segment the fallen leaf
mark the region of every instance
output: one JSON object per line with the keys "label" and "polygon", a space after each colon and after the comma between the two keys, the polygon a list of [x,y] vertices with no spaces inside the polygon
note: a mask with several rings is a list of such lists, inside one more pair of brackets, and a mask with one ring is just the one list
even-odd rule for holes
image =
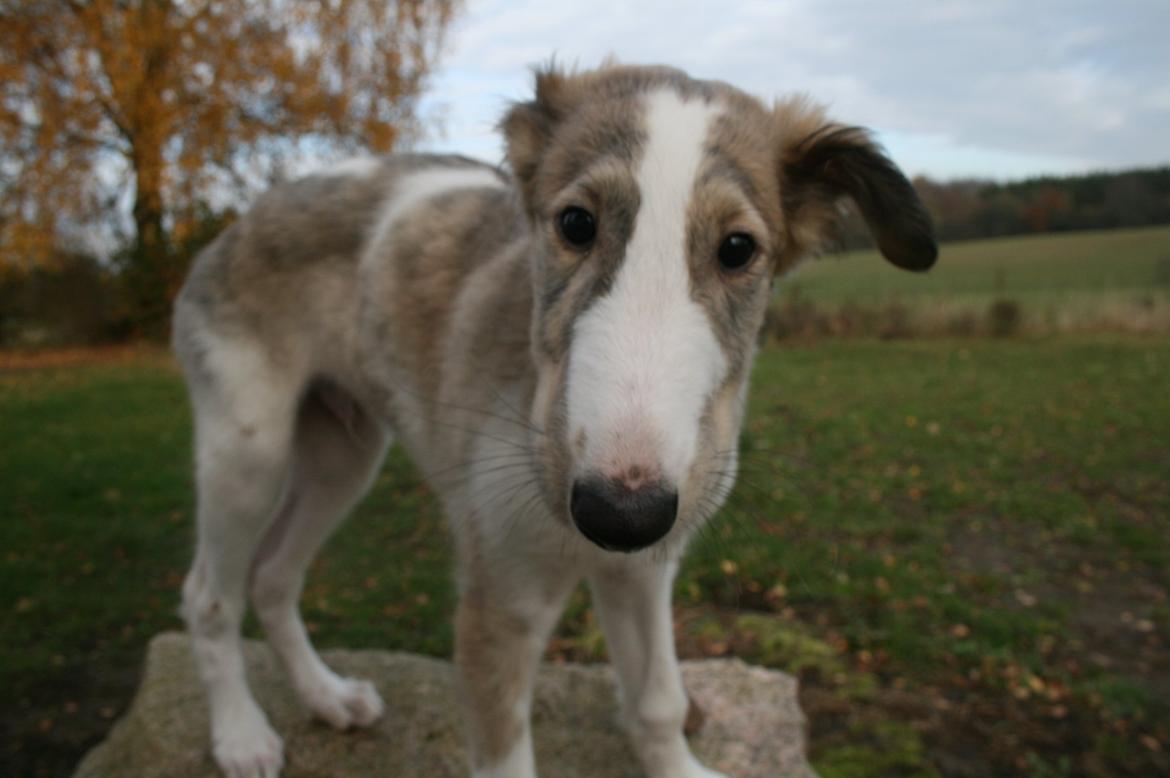
{"label": "fallen leaf", "polygon": [[1021,589],[1017,589],[1015,592],[1015,597],[1018,602],[1025,607],[1034,607],[1037,603],[1037,598],[1033,595]]}

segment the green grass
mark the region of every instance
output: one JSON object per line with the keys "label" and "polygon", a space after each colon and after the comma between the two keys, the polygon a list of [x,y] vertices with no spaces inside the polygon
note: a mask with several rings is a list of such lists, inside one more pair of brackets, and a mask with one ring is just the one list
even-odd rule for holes
{"label": "green grass", "polygon": [[[1083,774],[1146,774],[1167,769],[1168,624],[1170,489],[1170,343],[1133,338],[1081,337],[1036,341],[834,342],[763,350],[754,377],[740,486],[727,509],[694,545],[677,586],[683,650],[689,655],[732,653],[801,673],[812,724],[812,754],[825,775],[931,774],[959,758],[972,775],[1057,773],[1065,760]],[[189,419],[180,378],[165,357],[0,375],[0,511],[0,685],[6,693],[4,760],[31,775],[63,773],[129,699],[142,650],[152,633],[181,626],[174,612],[192,538]],[[373,493],[316,563],[304,599],[305,616],[320,645],[406,649],[445,656],[451,649],[452,564],[437,504],[400,454],[393,454]],[[586,597],[577,595],[560,630],[556,650],[579,659],[603,656]]]}
{"label": "green grass", "polygon": [[1025,236],[946,244],[941,247],[939,263],[927,274],[893,273],[875,252],[854,252],[826,257],[806,264],[791,281],[814,299],[827,302],[866,300],[911,299],[917,300],[990,299],[1001,296],[1014,297],[1024,300],[1089,295],[1170,293],[1170,226],[1138,229]]}
{"label": "green grass", "polygon": [[[182,380],[168,358],[156,354],[132,361],[0,374],[0,496],[0,686],[8,693],[0,723],[4,735],[0,761],[22,767],[16,773],[54,775],[69,771],[82,750],[102,735],[130,698],[145,642],[160,630],[182,628],[176,610],[193,539],[190,420]],[[437,505],[399,451],[393,453],[373,492],[352,518],[351,531],[338,533],[314,569],[303,602],[307,623],[323,644],[412,650],[441,655],[450,652],[452,595],[450,555]]]}
{"label": "green grass", "polygon": [[808,302],[823,310],[847,308],[881,311],[897,304],[910,318],[919,320],[912,330],[947,332],[986,331],[961,320],[982,319],[995,301],[1010,300],[1022,309],[1023,328],[1032,332],[1101,331],[1170,332],[1170,226],[1139,229],[1015,237],[943,245],[938,265],[927,274],[895,273],[875,252],[855,252],[828,256],[806,264],[780,285],[780,300]]}

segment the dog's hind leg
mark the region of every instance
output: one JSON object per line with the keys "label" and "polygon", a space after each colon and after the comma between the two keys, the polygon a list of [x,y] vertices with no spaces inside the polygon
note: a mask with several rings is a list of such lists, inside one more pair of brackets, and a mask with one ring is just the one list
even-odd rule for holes
{"label": "dog's hind leg", "polygon": [[183,613],[189,628],[195,660],[208,695],[211,719],[212,749],[219,766],[231,778],[274,778],[282,767],[282,745],[248,688],[240,645],[240,626],[245,610],[249,572],[288,475],[294,421],[301,383],[293,370],[278,368],[256,344],[241,340],[226,341],[206,335],[208,347],[197,363],[187,365],[195,418],[198,535],[195,559],[183,587]]}
{"label": "dog's hind leg", "polygon": [[325,665],[314,650],[297,607],[307,567],[327,538],[370,486],[383,459],[389,437],[350,397],[331,385],[319,385],[307,396],[299,411],[295,437],[292,473],[283,504],[256,559],[251,593],[253,604],[271,645],[284,664],[303,703],[318,717],[339,729],[370,724],[380,716],[384,705],[371,683],[339,677]]}
{"label": "dog's hind leg", "polygon": [[677,562],[661,564],[647,562],[643,565],[631,564],[616,572],[609,570],[591,575],[589,579],[600,621],[618,677],[623,723],[631,737],[634,748],[650,778],[726,778],[700,765],[691,753],[682,731],[688,704],[675,649],[671,605],[672,586],[677,569]]}

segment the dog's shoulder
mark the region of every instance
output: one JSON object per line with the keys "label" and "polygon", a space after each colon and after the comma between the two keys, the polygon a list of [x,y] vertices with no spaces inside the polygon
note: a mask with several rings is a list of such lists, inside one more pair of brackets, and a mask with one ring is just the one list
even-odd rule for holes
{"label": "dog's shoulder", "polygon": [[523,225],[522,216],[510,178],[498,168],[460,156],[405,155],[391,159],[386,193],[380,204],[367,240],[366,252],[374,261],[389,260],[407,273],[417,272],[426,275],[455,263],[460,268],[481,263],[486,256],[514,238]]}
{"label": "dog's shoulder", "polygon": [[[528,310],[523,304],[531,285],[522,251],[530,228],[510,177],[497,168],[460,157],[409,157],[396,160],[390,187],[380,205],[359,266],[361,292],[371,313],[392,336],[395,360],[420,382],[422,394],[438,394],[442,365],[458,322],[474,320],[497,336],[501,327],[526,327]],[[465,354],[464,345],[454,349]]]}

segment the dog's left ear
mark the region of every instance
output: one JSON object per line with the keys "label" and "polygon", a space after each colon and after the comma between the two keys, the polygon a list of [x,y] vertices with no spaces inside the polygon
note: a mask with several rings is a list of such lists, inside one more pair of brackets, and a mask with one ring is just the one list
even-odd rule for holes
{"label": "dog's left ear", "polygon": [[826,121],[821,110],[801,99],[777,105],[776,117],[780,135],[780,184],[789,236],[789,253],[792,258],[819,249],[839,215],[839,200],[848,197],[856,204],[882,254],[896,266],[912,271],[925,271],[935,263],[938,251],[930,217],[910,182],[874,142],[866,130]]}
{"label": "dog's left ear", "polygon": [[535,92],[533,101],[514,103],[499,125],[506,142],[506,159],[516,179],[527,209],[532,212],[535,200],[536,178],[542,160],[560,123],[577,106],[581,77],[567,73],[550,64],[535,71]]}

